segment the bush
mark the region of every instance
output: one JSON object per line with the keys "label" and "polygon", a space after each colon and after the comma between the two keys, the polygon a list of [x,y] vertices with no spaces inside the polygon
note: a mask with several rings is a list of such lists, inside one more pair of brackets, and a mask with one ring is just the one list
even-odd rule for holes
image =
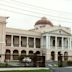
{"label": "bush", "polygon": [[72,61],[68,61],[67,64],[68,66],[72,66]]}
{"label": "bush", "polygon": [[58,61],[58,67],[63,67],[63,61]]}
{"label": "bush", "polygon": [[22,62],[22,61],[24,57],[25,56],[20,55],[19,57],[19,61]]}

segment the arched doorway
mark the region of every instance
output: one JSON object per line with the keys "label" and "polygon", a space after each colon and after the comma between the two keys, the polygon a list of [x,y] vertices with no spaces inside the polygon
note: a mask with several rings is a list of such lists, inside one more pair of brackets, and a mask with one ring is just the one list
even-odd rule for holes
{"label": "arched doorway", "polygon": [[58,53],[58,61],[61,61],[62,59],[62,55],[60,50]]}
{"label": "arched doorway", "polygon": [[19,54],[18,50],[14,50],[13,53],[13,60],[18,60],[19,58]]}
{"label": "arched doorway", "polygon": [[29,55],[33,55],[33,51],[29,51]]}
{"label": "arched doorway", "polygon": [[11,56],[11,52],[8,48],[5,53],[5,60],[10,60]]}
{"label": "arched doorway", "polygon": [[22,61],[26,55],[26,51],[24,50],[22,50],[21,53],[20,57],[19,55],[19,60]]}
{"label": "arched doorway", "polygon": [[24,50],[22,50],[21,53],[22,56],[25,56],[26,55],[26,51]]}
{"label": "arched doorway", "polygon": [[64,61],[68,61],[68,52],[64,52]]}
{"label": "arched doorway", "polygon": [[51,53],[51,60],[53,60],[54,62],[55,58],[55,52],[53,50]]}
{"label": "arched doorway", "polygon": [[58,54],[59,56],[61,53],[61,51],[59,51]]}
{"label": "arched doorway", "polygon": [[39,56],[40,56],[40,51],[36,51],[36,55]]}

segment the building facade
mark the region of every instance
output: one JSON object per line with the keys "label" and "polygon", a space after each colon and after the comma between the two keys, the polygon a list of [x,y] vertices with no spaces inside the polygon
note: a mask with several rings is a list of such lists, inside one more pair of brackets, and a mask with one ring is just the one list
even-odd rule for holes
{"label": "building facade", "polygon": [[6,21],[7,17],[4,17],[0,16],[0,62],[4,62],[6,60],[12,61],[14,60],[18,60],[19,55],[33,55],[35,53],[40,56],[45,56],[45,61],[52,60],[53,60],[57,61],[58,59],[58,54],[61,53],[63,55],[72,56],[72,40],[71,29],[66,27],[52,25],[54,24],[50,21],[46,19],[48,18],[43,17],[35,23],[34,28],[34,29],[27,30],[23,30],[12,28],[7,28],[6,25]]}

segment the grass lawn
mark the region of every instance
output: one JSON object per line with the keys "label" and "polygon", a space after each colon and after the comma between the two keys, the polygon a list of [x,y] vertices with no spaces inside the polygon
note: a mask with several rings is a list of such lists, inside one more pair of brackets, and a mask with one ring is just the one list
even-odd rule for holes
{"label": "grass lawn", "polygon": [[1,72],[51,72],[48,70],[24,70],[22,71],[16,70],[14,71],[0,71]]}

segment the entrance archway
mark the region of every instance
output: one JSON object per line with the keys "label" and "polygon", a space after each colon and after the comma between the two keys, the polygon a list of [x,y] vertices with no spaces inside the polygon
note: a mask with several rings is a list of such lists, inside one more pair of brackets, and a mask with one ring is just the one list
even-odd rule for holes
{"label": "entrance archway", "polygon": [[68,59],[68,52],[64,52],[64,61],[67,61]]}
{"label": "entrance archway", "polygon": [[59,51],[58,54],[59,56],[61,53],[61,51]]}
{"label": "entrance archway", "polygon": [[26,51],[24,50],[22,50],[21,53],[22,56],[25,56],[26,55]]}
{"label": "entrance archway", "polygon": [[61,51],[59,51],[58,54],[58,61],[62,60],[60,58],[61,55]]}
{"label": "entrance archway", "polygon": [[54,62],[55,58],[55,52],[53,50],[51,53],[51,60],[53,60]]}
{"label": "entrance archway", "polygon": [[8,48],[5,53],[5,60],[10,60],[11,56],[11,52]]}
{"label": "entrance archway", "polygon": [[33,51],[29,51],[29,55],[33,55]]}
{"label": "entrance archway", "polygon": [[18,60],[19,58],[19,54],[18,50],[14,50],[13,53],[13,60]]}
{"label": "entrance archway", "polygon": [[40,56],[40,51],[36,51],[36,55],[39,56]]}

